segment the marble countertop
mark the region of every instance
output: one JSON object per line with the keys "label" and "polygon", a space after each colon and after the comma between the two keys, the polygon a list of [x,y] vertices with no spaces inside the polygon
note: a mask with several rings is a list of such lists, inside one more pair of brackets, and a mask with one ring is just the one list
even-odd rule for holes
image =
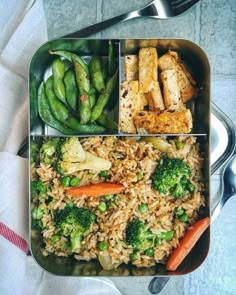
{"label": "marble countertop", "polygon": [[[211,98],[218,106],[236,125],[236,57],[235,53],[236,47],[236,0],[202,0],[186,13],[176,18],[167,20],[145,19],[134,19],[117,25],[95,35],[96,38],[179,38],[191,40],[200,46],[207,54],[211,67]],[[212,225],[211,234],[211,244],[208,256],[204,263],[194,272],[184,276],[172,277],[160,294],[170,294],[207,295],[211,294],[218,295],[231,295],[236,294],[236,257],[235,253],[236,235],[236,197],[229,200],[218,217]],[[54,38],[62,36],[108,18],[139,8],[151,2],[147,0],[135,0],[131,1],[123,0],[89,0],[74,0],[70,1],[56,0],[44,0],[44,4],[49,38]],[[122,294],[128,295],[132,294],[141,295],[149,294],[148,287],[151,277],[119,277],[111,278]],[[211,177],[212,195],[220,194],[220,182],[221,170]]]}

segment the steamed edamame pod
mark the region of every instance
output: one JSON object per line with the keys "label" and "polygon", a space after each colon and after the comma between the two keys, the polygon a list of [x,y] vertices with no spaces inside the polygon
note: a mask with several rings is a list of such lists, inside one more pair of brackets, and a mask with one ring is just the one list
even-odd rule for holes
{"label": "steamed edamame pod", "polygon": [[93,122],[97,120],[100,116],[102,114],[103,110],[107,103],[111,94],[115,87],[118,74],[118,69],[117,69],[113,76],[109,79],[106,85],[105,89],[105,93],[100,95],[92,111],[91,118],[91,122]]}
{"label": "steamed edamame pod", "polygon": [[89,95],[89,100],[91,109],[93,108],[96,103],[96,90],[93,86],[93,85],[90,86]]}
{"label": "steamed edamame pod", "polygon": [[79,120],[72,115],[68,110],[64,104],[57,98],[53,90],[53,78],[52,76],[47,79],[45,87],[46,95],[48,99],[50,107],[52,114],[57,120],[71,128],[82,134],[90,134],[95,133],[93,134],[101,133],[105,131],[105,128],[102,127],[95,124],[80,124]]}
{"label": "steamed edamame pod", "polygon": [[117,130],[118,128],[118,124],[114,121],[107,115],[103,113],[102,113],[96,121],[98,124],[106,128],[106,129]]}
{"label": "steamed edamame pod", "polygon": [[89,71],[88,64],[79,56],[71,52],[63,50],[54,51],[50,50],[49,53],[53,55],[58,55],[63,57],[71,62],[73,62],[72,58],[74,58],[83,68],[87,74],[88,75],[89,75]]}
{"label": "steamed edamame pod", "polygon": [[92,81],[94,86],[100,93],[104,93],[105,87],[105,85],[102,72],[102,62],[101,58],[97,56],[93,56],[91,60],[89,65],[89,69],[91,77],[91,81]]}
{"label": "steamed edamame pod", "polygon": [[53,85],[55,94],[62,102],[66,103],[65,94],[65,88],[63,80],[65,72],[64,62],[59,58],[57,58],[53,61],[52,66],[52,70],[54,81]]}
{"label": "steamed edamame pod", "polygon": [[71,69],[70,69],[65,73],[64,82],[65,86],[66,100],[67,104],[74,112],[78,112],[78,91],[74,73],[75,72]]}
{"label": "steamed edamame pod", "polygon": [[77,85],[79,89],[79,108],[80,122],[81,124],[85,124],[89,122],[91,117],[91,108],[89,99],[90,81],[88,76],[86,72],[79,62],[78,63],[73,57],[73,61],[75,72],[75,74]]}
{"label": "steamed edamame pod", "polygon": [[114,52],[113,44],[111,40],[108,40],[108,72],[111,77],[114,73],[116,69],[115,55]]}
{"label": "steamed edamame pod", "polygon": [[45,93],[44,83],[42,82],[38,90],[38,107],[39,115],[43,122],[49,126],[53,128],[66,135],[71,135],[79,133],[75,131],[68,127],[67,125],[63,124],[54,118],[54,116],[52,115],[48,100]]}

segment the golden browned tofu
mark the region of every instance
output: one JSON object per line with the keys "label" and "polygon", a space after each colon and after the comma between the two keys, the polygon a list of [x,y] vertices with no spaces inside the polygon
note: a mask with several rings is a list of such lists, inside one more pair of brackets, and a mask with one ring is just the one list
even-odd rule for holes
{"label": "golden browned tofu", "polygon": [[158,60],[157,52],[156,48],[150,47],[148,48],[141,48],[139,51],[139,77],[140,87],[141,91],[145,93],[145,92],[149,91],[151,82],[153,81],[157,81],[157,58]]}
{"label": "golden browned tofu", "polygon": [[175,69],[176,70],[178,86],[179,86],[181,97],[181,101],[184,103],[191,99],[192,97],[196,95],[197,90],[196,86],[196,82],[191,75],[182,62],[180,61],[178,53],[170,50],[168,52],[159,58],[158,62],[158,66],[161,71],[170,70]]}
{"label": "golden browned tofu", "polygon": [[120,95],[121,93],[120,102],[120,129],[122,132],[131,133],[136,133],[137,131],[135,126],[134,123],[133,117],[141,110],[142,110],[142,105],[139,94],[139,85],[138,81],[123,81],[121,84],[121,88]]}
{"label": "golden browned tofu", "polygon": [[159,40],[157,39],[142,39],[138,41],[139,46],[140,48],[149,47],[157,47],[158,45]]}
{"label": "golden browned tofu", "polygon": [[139,133],[159,134],[173,134],[184,133],[182,134],[190,133],[192,128],[192,117],[191,113],[189,109],[184,109],[181,111],[169,112],[165,112],[158,114],[155,112],[151,112],[143,111],[138,113],[134,118],[135,125]]}
{"label": "golden browned tofu", "polygon": [[160,73],[160,77],[162,82],[163,88],[163,93],[165,105],[166,109],[169,110],[174,111],[179,109],[180,105],[180,91],[177,80],[177,76],[175,68],[170,70],[165,70]]}
{"label": "golden browned tofu", "polygon": [[125,80],[130,81],[134,80],[138,80],[138,56],[136,55],[126,55],[124,59],[125,71]]}
{"label": "golden browned tofu", "polygon": [[164,110],[165,108],[162,95],[158,81],[152,81],[150,87],[149,92],[148,90],[145,94],[145,96],[148,102],[149,108],[149,110],[154,111],[160,112]]}

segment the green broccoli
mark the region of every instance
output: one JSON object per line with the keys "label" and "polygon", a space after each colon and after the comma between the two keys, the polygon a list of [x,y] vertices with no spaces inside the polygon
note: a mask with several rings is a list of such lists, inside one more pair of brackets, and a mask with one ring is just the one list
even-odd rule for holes
{"label": "green broccoli", "polygon": [[40,149],[40,161],[45,163],[48,164],[52,164],[52,159],[56,152],[56,150],[59,140],[59,138],[52,138],[52,139],[45,141],[42,145]]}
{"label": "green broccoli", "polygon": [[184,195],[188,192],[193,192],[195,188],[193,184],[191,183],[189,179],[191,176],[191,172],[190,168],[183,160],[176,158],[168,158],[165,154],[156,168],[152,176],[152,187],[160,193],[167,194],[169,193],[175,197],[180,197]]}
{"label": "green broccoli", "polygon": [[57,147],[57,160],[55,168],[58,173],[63,174],[71,174],[77,171],[82,170],[93,170],[98,171],[105,170],[109,170],[111,166],[111,162],[105,159],[96,156],[91,153],[84,151],[82,146],[78,138],[72,137],[74,138],[69,138],[61,139]]}
{"label": "green broccoli", "polygon": [[79,208],[74,206],[70,204],[64,208],[66,209],[55,211],[54,218],[55,225],[58,230],[58,233],[66,237],[69,237],[70,241],[71,251],[74,253],[79,253],[80,251],[82,237],[87,234],[91,228],[97,216],[90,210],[86,208]]}
{"label": "green broccoli", "polygon": [[43,225],[42,220],[42,218],[44,214],[44,209],[43,209],[38,206],[36,206],[32,208],[31,213],[32,218],[32,222],[31,224],[33,229],[42,229]]}
{"label": "green broccoli", "polygon": [[126,230],[126,242],[130,245],[136,250],[144,251],[160,244],[161,240],[165,240],[170,241],[173,237],[174,232],[172,231],[160,232],[162,233],[156,234],[153,233],[145,226],[144,222],[138,219],[133,219],[132,221],[128,223]]}
{"label": "green broccoli", "polygon": [[37,160],[39,149],[40,149],[39,145],[35,142],[32,141],[30,144],[30,164],[36,163],[38,159]]}

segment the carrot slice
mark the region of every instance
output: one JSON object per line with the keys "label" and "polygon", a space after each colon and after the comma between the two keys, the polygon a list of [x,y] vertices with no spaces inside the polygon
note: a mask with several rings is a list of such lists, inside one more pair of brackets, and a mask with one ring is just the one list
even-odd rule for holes
{"label": "carrot slice", "polygon": [[179,246],[175,249],[168,261],[166,267],[166,269],[171,271],[175,271],[176,269],[188,254],[196,243],[205,230],[206,230],[210,223],[210,217],[206,217],[198,221],[192,226],[188,230],[183,238],[180,242]]}
{"label": "carrot slice", "polygon": [[88,197],[95,197],[102,196],[110,194],[116,194],[121,192],[125,190],[125,188],[122,184],[116,183],[102,182],[100,183],[92,184],[78,187],[69,189],[65,192],[68,192],[66,193],[74,197],[82,197],[80,196],[85,195]]}

